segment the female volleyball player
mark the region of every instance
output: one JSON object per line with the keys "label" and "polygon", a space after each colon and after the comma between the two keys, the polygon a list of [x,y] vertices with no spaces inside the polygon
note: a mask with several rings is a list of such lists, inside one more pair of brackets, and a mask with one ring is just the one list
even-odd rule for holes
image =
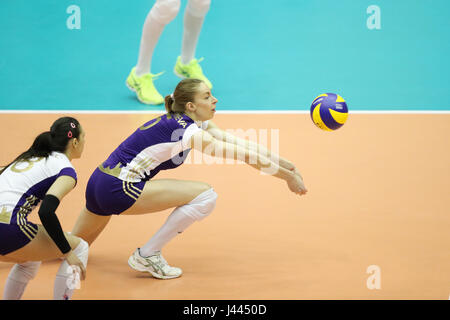
{"label": "female volleyball player", "polygon": [[[156,105],[164,103],[164,97],[158,92],[153,83],[160,74],[151,74],[151,63],[154,50],[165,27],[168,24],[177,16],[180,8],[180,0],[156,0],[147,16],[143,27],[138,60],[136,66],[133,67],[126,81],[128,88],[136,93],[138,99],[141,103]],[[211,89],[212,85],[203,73],[202,69],[199,63],[202,59],[195,59],[195,52],[198,40],[206,14],[209,10],[211,0],[188,0],[184,15],[184,24],[181,53],[175,64],[174,71],[176,75],[182,78],[194,78],[204,80]]]}
{"label": "female volleyball player", "polygon": [[[78,268],[81,273],[81,280],[85,279],[85,269],[88,257],[88,244],[78,237],[64,233],[55,212],[60,202],[76,185],[77,175],[71,163],[72,159],[80,158],[84,149],[85,134],[78,121],[70,117],[63,117],[55,121],[51,127],[50,131],[45,132],[36,137],[31,147],[20,155],[8,165],[0,170],[0,261],[16,263],[11,270],[7,279],[4,290],[3,299],[20,299],[29,281],[34,278],[42,261],[58,258],[65,258],[57,273],[54,285],[54,299],[70,299],[76,284],[76,274],[71,273]],[[39,215],[42,225],[37,225],[28,221],[27,216],[38,204],[42,199],[42,203],[39,209]]]}
{"label": "female volleyball player", "polygon": [[207,153],[211,149],[210,155],[236,159],[239,158],[260,171],[271,165],[271,174],[286,181],[291,191],[301,195],[306,192],[302,179],[294,167],[289,161],[282,159],[272,162],[276,155],[270,157],[259,149],[259,145],[240,139],[221,130],[209,120],[214,116],[217,100],[203,81],[194,79],[185,79],[178,84],[173,94],[165,97],[167,113],[142,125],[113,151],[109,158],[98,167],[91,176],[86,189],[86,207],[82,210],[72,233],[84,239],[90,244],[94,241],[107,224],[112,214],[132,215],[155,212],[171,208],[175,208],[164,224],[148,242],[134,252],[127,263],[136,270],[149,272],[156,278],[167,279],[179,277],[182,273],[181,269],[169,266],[161,254],[162,247],[193,223],[204,218],[211,213],[215,206],[217,195],[210,185],[200,182],[165,179],[158,180],[152,179],[160,170],[172,169],[182,164],[191,148]]}

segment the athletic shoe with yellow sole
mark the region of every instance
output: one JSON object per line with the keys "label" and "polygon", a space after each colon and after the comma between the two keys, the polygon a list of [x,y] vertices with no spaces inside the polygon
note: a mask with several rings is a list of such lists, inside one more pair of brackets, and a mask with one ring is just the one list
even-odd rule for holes
{"label": "athletic shoe with yellow sole", "polygon": [[135,73],[135,66],[131,71],[129,75],[126,80],[126,84],[129,89],[135,92],[139,101],[145,104],[158,105],[164,103],[164,99],[162,95],[158,92],[154,86],[153,81],[157,79],[163,72],[156,74],[145,74],[139,77]]}
{"label": "athletic shoe with yellow sole", "polygon": [[210,81],[209,81],[203,73],[202,69],[199,63],[203,60],[203,58],[199,59],[195,59],[191,60],[187,65],[181,63],[181,57],[178,57],[177,61],[174,68],[174,73],[179,77],[183,79],[189,78],[198,79],[204,81],[210,89],[212,89],[212,85]]}
{"label": "athletic shoe with yellow sole", "polygon": [[146,257],[141,256],[138,248],[129,259],[128,262],[129,266],[135,270],[143,272],[148,272],[154,277],[160,279],[170,279],[180,277],[182,274],[182,270],[179,268],[169,266],[167,262],[163,257],[159,251],[150,256]]}

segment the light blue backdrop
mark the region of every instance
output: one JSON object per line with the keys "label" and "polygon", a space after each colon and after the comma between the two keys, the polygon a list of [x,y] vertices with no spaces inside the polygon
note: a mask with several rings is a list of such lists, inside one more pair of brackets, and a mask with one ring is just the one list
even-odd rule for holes
{"label": "light blue backdrop", "polygon": [[[206,18],[197,50],[197,57],[206,57],[201,66],[214,85],[213,94],[219,99],[218,110],[307,110],[314,97],[325,92],[339,93],[347,100],[350,110],[450,110],[450,17],[450,0],[443,0],[212,0],[211,8]],[[111,0],[0,0],[0,109],[39,109],[160,110],[162,106],[151,107],[140,104],[124,84],[127,75],[136,62],[143,23],[154,1],[148,0],[119,1]],[[183,22],[183,13],[186,1],[182,1],[182,7],[176,19],[166,27],[153,56],[152,72],[167,71],[155,84],[163,95],[170,94],[179,80],[172,72],[175,60],[180,53]],[[69,30],[65,24],[70,15],[65,10],[71,5],[78,5],[81,11],[81,29]],[[368,29],[367,21],[372,15],[366,11],[371,4],[380,7],[381,29]]]}

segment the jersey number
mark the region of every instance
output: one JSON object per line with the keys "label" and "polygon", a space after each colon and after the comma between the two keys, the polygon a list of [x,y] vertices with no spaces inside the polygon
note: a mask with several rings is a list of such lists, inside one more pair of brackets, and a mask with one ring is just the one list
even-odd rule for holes
{"label": "jersey number", "polygon": [[[33,166],[35,162],[38,162],[42,160],[44,158],[40,157],[33,160],[31,159],[25,160],[18,162],[14,163],[11,168],[11,171],[18,173],[24,172],[30,170]],[[25,163],[28,165],[24,168],[17,168],[17,167],[19,163]]]}
{"label": "jersey number", "polygon": [[159,117],[155,119],[155,121],[150,124],[146,126],[142,125],[140,128],[140,130],[146,130],[154,126],[155,125],[161,120],[162,116],[159,116]]}

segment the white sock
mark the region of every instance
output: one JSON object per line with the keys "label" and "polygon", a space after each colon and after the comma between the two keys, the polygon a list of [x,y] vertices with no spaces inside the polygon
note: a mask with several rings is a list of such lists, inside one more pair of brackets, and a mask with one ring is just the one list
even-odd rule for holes
{"label": "white sock", "polygon": [[189,10],[185,10],[184,19],[184,27],[182,44],[181,59],[181,64],[188,64],[191,60],[195,58],[195,52],[197,45],[198,40],[201,30],[204,19],[204,17],[197,17],[192,15]]}
{"label": "white sock", "polygon": [[141,39],[139,55],[138,60],[135,71],[137,77],[139,77],[145,74],[150,73],[151,67],[151,62],[154,50],[159,39],[165,26],[153,18],[149,12],[146,18],[143,28]]}
{"label": "white sock", "polygon": [[157,251],[161,251],[164,245],[165,245],[178,234],[182,232],[193,223],[196,221],[200,221],[210,214],[214,209],[217,197],[217,193],[212,188],[203,192],[190,202],[182,206],[177,207],[169,216],[164,224],[148,242],[139,249],[141,256],[145,257],[151,255]]}
{"label": "white sock", "polygon": [[[70,300],[72,296],[74,291],[73,287],[68,285],[68,283],[75,284],[68,278],[73,277],[73,273],[68,271],[70,270],[69,265],[65,259],[61,264],[56,276],[54,284],[54,300]],[[82,239],[79,244],[73,251],[81,261],[84,265],[86,267],[88,259],[88,251],[89,247],[87,243]]]}
{"label": "white sock", "polygon": [[141,256],[146,257],[151,255],[157,251],[161,251],[163,247],[171,240],[184,231],[189,226],[196,221],[196,219],[186,214],[184,206],[180,206],[175,209],[169,216],[166,221],[163,225],[149,241],[139,249]]}
{"label": "white sock", "polygon": [[28,283],[28,281],[26,282],[22,282],[12,279],[8,277],[8,278],[5,285],[3,297],[4,300],[20,300]]}
{"label": "white sock", "polygon": [[68,278],[72,274],[67,272],[69,265],[65,259],[61,264],[55,279],[54,286],[54,300],[70,300],[73,294],[74,289],[70,289],[67,285]]}
{"label": "white sock", "polygon": [[3,300],[17,300],[21,299],[26,287],[30,280],[34,278],[40,266],[41,262],[25,262],[27,263],[15,264],[11,270],[8,276],[4,289]]}

